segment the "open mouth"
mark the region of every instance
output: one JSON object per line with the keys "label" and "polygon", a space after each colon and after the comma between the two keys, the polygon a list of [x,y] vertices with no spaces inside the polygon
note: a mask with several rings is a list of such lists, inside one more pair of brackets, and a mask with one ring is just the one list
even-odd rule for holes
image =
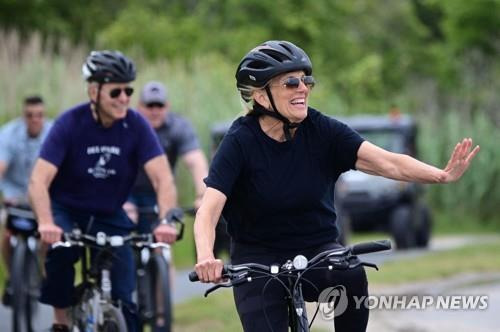
{"label": "open mouth", "polygon": [[290,103],[295,106],[300,106],[304,107],[305,105],[305,98],[295,98],[297,99],[292,99]]}

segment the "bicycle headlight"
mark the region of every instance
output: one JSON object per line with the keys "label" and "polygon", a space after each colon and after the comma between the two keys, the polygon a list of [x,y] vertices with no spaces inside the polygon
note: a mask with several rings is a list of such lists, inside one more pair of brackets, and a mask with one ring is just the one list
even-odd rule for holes
{"label": "bicycle headlight", "polygon": [[306,268],[308,264],[308,261],[306,257],[302,255],[297,255],[293,260],[293,264],[294,268],[298,270],[302,270]]}
{"label": "bicycle headlight", "polygon": [[112,236],[109,238],[109,242],[111,246],[115,247],[119,246],[123,246],[124,242],[124,240],[122,236],[121,236],[115,235],[117,236]]}
{"label": "bicycle headlight", "polygon": [[102,246],[104,246],[106,243],[106,234],[103,232],[98,232],[96,235],[96,241],[97,245]]}

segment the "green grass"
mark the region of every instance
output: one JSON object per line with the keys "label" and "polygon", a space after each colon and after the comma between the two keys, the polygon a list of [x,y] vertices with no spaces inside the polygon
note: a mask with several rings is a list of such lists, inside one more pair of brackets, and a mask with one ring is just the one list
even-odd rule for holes
{"label": "green grass", "polygon": [[195,247],[193,233],[193,225],[194,221],[193,217],[188,216],[184,218],[185,226],[184,235],[182,240],[178,242],[173,245],[173,257],[174,263],[177,268],[187,268],[192,267],[195,263],[196,256],[195,253]]}
{"label": "green grass", "polygon": [[438,252],[432,252],[426,255],[415,258],[392,262],[387,262],[380,266],[380,271],[375,271],[368,269],[368,277],[370,284],[379,284],[386,285],[408,283],[419,281],[441,279],[462,273],[475,272],[485,272],[500,271],[500,241],[495,243],[468,245],[460,248]]}
{"label": "green grass", "polygon": [[[212,332],[233,332],[242,330],[233,300],[232,290],[220,290],[211,294],[206,298],[196,298],[178,305],[174,309],[174,330],[177,332],[196,332],[201,331]],[[312,331],[320,332],[321,331],[326,331],[313,325]]]}
{"label": "green grass", "polygon": [[228,290],[221,290],[205,298],[196,298],[184,303],[177,305],[174,312],[175,318],[175,331],[238,331],[242,329],[234,305],[232,292]]}
{"label": "green grass", "polygon": [[452,234],[475,234],[500,233],[500,216],[495,217],[483,220],[478,220],[477,216],[463,214],[459,216],[450,214],[449,212],[439,211],[433,211],[435,223],[434,224],[433,231],[435,235]]}

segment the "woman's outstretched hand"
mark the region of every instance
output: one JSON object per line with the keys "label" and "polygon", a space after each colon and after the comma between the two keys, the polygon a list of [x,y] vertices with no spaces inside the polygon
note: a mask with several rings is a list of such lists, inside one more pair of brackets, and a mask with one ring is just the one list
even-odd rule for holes
{"label": "woman's outstretched hand", "polygon": [[476,145],[471,151],[472,145],[472,138],[465,138],[456,145],[450,159],[447,164],[443,171],[446,173],[445,182],[447,183],[457,181],[465,172],[468,168],[471,162],[480,149],[479,145]]}

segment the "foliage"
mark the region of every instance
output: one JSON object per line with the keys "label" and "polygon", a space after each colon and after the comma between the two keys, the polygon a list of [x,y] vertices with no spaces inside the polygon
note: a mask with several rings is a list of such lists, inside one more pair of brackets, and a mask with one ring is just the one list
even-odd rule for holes
{"label": "foliage", "polygon": [[[334,1],[322,0],[307,2],[295,0],[260,1],[256,0],[187,0],[67,1],[28,0],[22,1],[0,0],[0,33],[0,123],[18,114],[22,98],[29,93],[41,93],[45,98],[52,115],[86,98],[80,73],[81,63],[90,48],[120,48],[137,61],[139,72],[137,87],[152,79],[161,80],[168,84],[174,108],[191,119],[200,134],[205,151],[210,155],[210,128],[215,122],[231,120],[239,114],[241,108],[234,85],[234,70],[245,52],[266,39],[288,39],[303,47],[312,58],[317,85],[311,96],[310,104],[331,116],[355,113],[382,113],[394,106],[415,116],[421,124],[421,159],[443,167],[456,141],[462,137],[473,137],[483,148],[469,173],[457,185],[429,187],[433,206],[450,211],[476,213],[485,219],[496,215],[500,194],[495,186],[500,176],[500,160],[495,142],[499,141],[500,65],[498,54],[500,42],[500,0],[463,1],[447,0],[378,0]],[[182,202],[189,206],[192,192],[188,176],[181,172],[179,178]]]}
{"label": "foliage", "polygon": [[500,36],[500,0],[465,1],[445,0],[376,0],[336,1],[322,0],[306,2],[297,0],[262,1],[258,0],[176,0],[164,1],[158,0],[96,1],[27,0],[23,1],[0,0],[0,28],[18,30],[25,39],[30,31],[40,31],[43,40],[53,40],[52,48],[58,50],[61,37],[76,42],[84,42],[91,48],[117,48],[142,54],[149,60],[169,59],[189,63],[195,58],[217,53],[234,67],[246,51],[267,39],[288,39],[303,47],[311,55],[317,76],[327,77],[323,81],[331,91],[337,91],[346,107],[351,111],[378,112],[387,105],[383,101],[395,98],[414,77],[431,78],[449,94],[457,86],[460,67],[472,49],[492,59],[498,53]]}

